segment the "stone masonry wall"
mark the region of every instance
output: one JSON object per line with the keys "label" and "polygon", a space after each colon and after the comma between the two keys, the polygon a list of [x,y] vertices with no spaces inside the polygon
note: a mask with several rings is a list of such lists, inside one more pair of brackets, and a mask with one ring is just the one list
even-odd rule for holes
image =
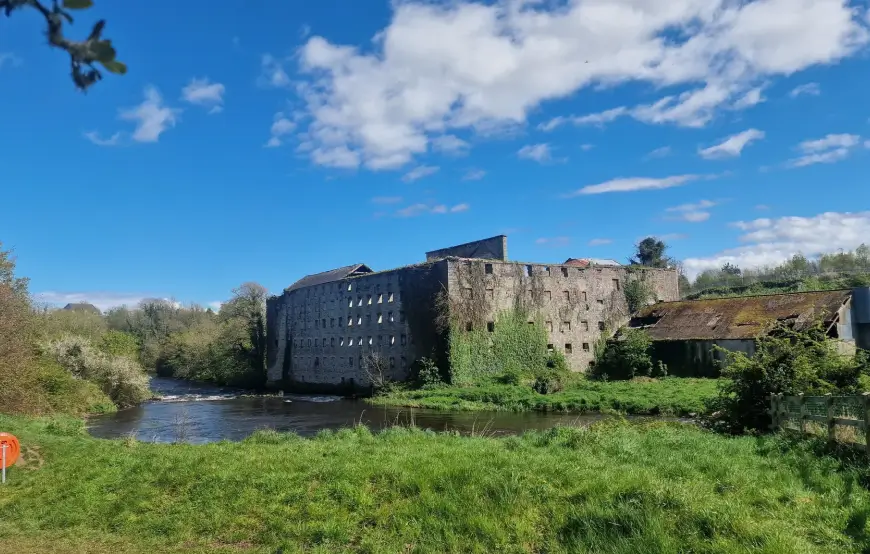
{"label": "stone masonry wall", "polygon": [[[370,383],[360,363],[368,352],[378,352],[389,367],[390,378],[403,381],[409,377],[411,363],[422,357],[433,357],[440,367],[447,367],[447,339],[436,327],[437,311],[434,298],[445,286],[453,299],[484,298],[483,311],[476,315],[478,325],[494,324],[499,313],[514,308],[519,303],[542,316],[553,347],[563,351],[573,371],[585,371],[594,357],[593,348],[603,329],[612,330],[626,323],[629,315],[623,289],[627,280],[640,279],[648,282],[658,301],[679,300],[677,272],[673,270],[608,267],[580,268],[569,266],[447,258],[439,261],[361,276],[295,290],[269,299],[267,306],[268,347],[267,354],[269,383],[297,390],[312,390],[365,388]],[[479,277],[470,279],[472,272]]]}
{"label": "stone masonry wall", "polygon": [[[473,316],[480,321],[466,323],[494,328],[499,313],[511,310],[519,305],[526,307],[532,318],[536,313],[542,316],[552,347],[563,352],[573,371],[585,371],[594,359],[594,345],[605,329],[614,330],[628,321],[628,308],[624,293],[625,282],[632,279],[641,279],[648,283],[658,301],[679,300],[678,277],[675,270],[648,269],[621,267],[604,267],[580,268],[569,266],[507,262],[450,259],[448,273],[448,290],[454,302],[473,302],[477,308],[468,312],[484,312]],[[483,294],[484,302],[478,301]]]}
{"label": "stone masonry wall", "polygon": [[[267,355],[269,382],[297,390],[348,390],[369,385],[368,375],[361,365],[365,356],[372,352],[379,353],[388,368],[389,377],[395,380],[406,380],[409,376],[410,366],[419,356],[430,355],[434,329],[427,326],[426,321],[434,321],[425,313],[432,290],[440,290],[431,284],[433,279],[440,280],[433,270],[437,263],[369,274],[324,284],[298,289],[271,300],[267,312],[276,318],[274,338],[270,337]],[[415,335],[425,335],[417,342]],[[406,297],[416,300],[409,304]],[[423,317],[418,317],[422,308]]]}

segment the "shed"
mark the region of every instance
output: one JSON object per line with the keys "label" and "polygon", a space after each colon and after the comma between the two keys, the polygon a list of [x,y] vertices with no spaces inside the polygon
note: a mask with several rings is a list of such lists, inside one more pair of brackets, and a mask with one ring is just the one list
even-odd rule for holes
{"label": "shed", "polygon": [[732,351],[741,351],[751,355],[755,353],[755,339],[777,323],[784,323],[796,329],[807,329],[821,320],[830,337],[840,339],[854,346],[850,318],[852,290],[836,290],[657,303],[644,307],[631,318],[628,327],[646,330],[653,342],[653,357],[667,364],[669,373],[673,375],[710,377],[719,375],[719,363],[725,356],[713,347],[717,346]]}

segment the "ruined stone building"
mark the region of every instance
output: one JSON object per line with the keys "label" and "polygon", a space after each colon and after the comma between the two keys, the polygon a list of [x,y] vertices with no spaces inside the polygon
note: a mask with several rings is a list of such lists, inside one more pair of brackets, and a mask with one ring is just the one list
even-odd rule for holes
{"label": "ruined stone building", "polygon": [[854,354],[856,348],[870,349],[870,288],[862,287],[854,289],[768,294],[748,296],[667,302],[646,306],[636,312],[628,323],[630,327],[645,330],[653,342],[652,355],[655,360],[666,364],[670,375],[689,377],[717,377],[727,357],[724,351],[741,352],[751,357],[756,351],[756,338],[767,333],[777,325],[784,325],[798,331],[806,330],[816,325],[822,325],[828,337],[837,341],[838,348],[845,354]]}
{"label": "ruined stone building", "polygon": [[678,278],[676,270],[624,266],[612,261],[569,260],[564,264],[515,262],[507,260],[507,237],[499,236],[426,253],[426,262],[378,272],[361,263],[306,276],[267,301],[268,375],[270,384],[296,390],[346,390],[369,385],[368,375],[361,364],[376,352],[392,380],[408,379],[413,362],[425,356],[436,360],[440,368],[449,363],[448,348],[449,332],[443,322],[449,319],[464,330],[495,331],[500,314],[516,309],[528,315],[528,324],[545,326],[549,339],[548,348],[562,350],[572,370],[584,371],[593,360],[593,346],[605,330],[612,330],[628,321],[629,313],[625,285],[641,280],[651,296],[645,302],[678,300]]}

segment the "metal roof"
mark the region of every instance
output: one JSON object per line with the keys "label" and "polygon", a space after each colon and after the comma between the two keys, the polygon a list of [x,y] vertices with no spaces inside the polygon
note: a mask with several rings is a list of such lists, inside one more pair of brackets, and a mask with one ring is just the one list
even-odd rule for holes
{"label": "metal roof", "polygon": [[341,280],[354,275],[372,273],[372,271],[366,264],[353,264],[355,265],[346,266],[315,274],[308,275],[300,279],[285,289],[285,293],[302,288],[324,284]]}
{"label": "metal roof", "polygon": [[645,329],[653,340],[709,340],[754,338],[766,330],[768,326],[778,321],[790,323],[795,329],[808,328],[820,319],[829,324],[836,318],[839,310],[851,296],[851,290],[808,292],[658,303],[644,307],[631,318],[630,327]]}

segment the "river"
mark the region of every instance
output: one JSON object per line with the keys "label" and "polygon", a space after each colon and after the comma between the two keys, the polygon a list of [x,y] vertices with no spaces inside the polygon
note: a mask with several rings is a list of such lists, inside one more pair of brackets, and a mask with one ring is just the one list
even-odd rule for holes
{"label": "river", "polygon": [[143,441],[204,443],[222,440],[240,440],[260,429],[291,431],[303,436],[311,436],[323,429],[337,429],[362,423],[374,430],[392,426],[413,424],[421,428],[439,431],[454,430],[463,434],[482,433],[493,435],[511,435],[534,429],[546,429],[559,424],[579,425],[592,423],[605,417],[598,414],[575,415],[533,412],[527,413],[499,412],[452,412],[433,410],[377,407],[360,400],[351,400],[324,395],[245,396],[238,390],[153,376],[150,387],[163,398],[112,414],[88,418],[88,429],[91,435],[103,438],[119,438],[133,436]]}

